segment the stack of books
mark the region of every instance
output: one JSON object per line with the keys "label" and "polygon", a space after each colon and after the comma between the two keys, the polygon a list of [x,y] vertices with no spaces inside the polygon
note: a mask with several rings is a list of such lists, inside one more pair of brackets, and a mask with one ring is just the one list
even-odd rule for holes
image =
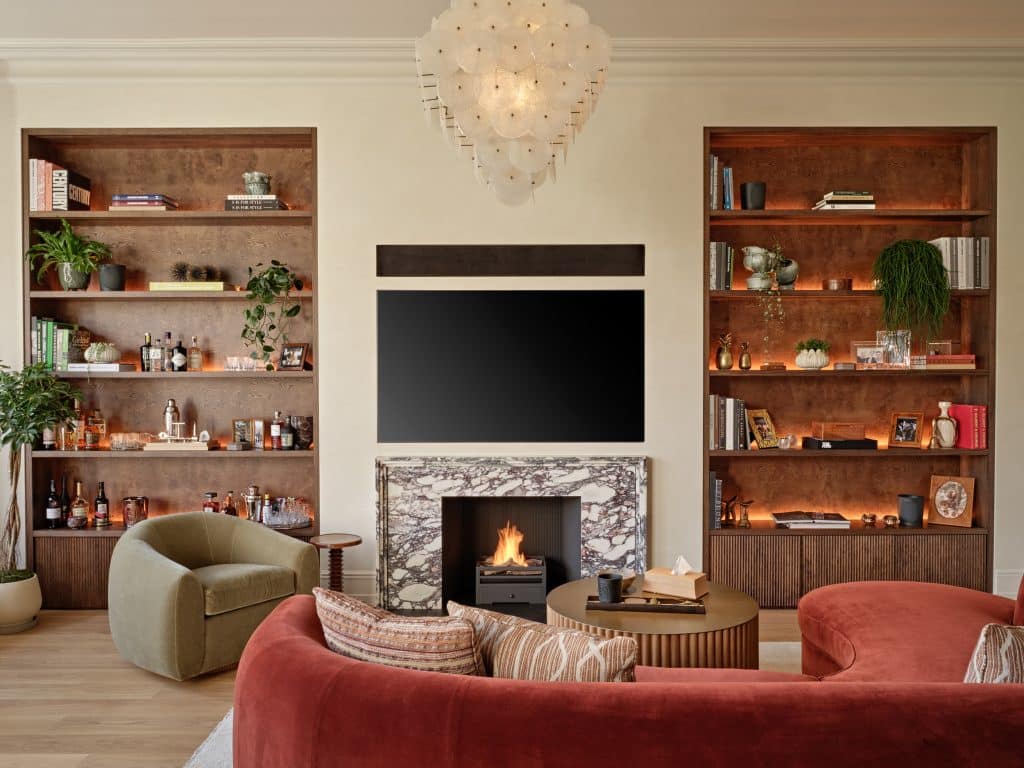
{"label": "stack of books", "polygon": [[958,424],[956,448],[968,450],[987,450],[988,446],[987,435],[988,428],[987,419],[987,407],[983,405],[976,405],[954,404],[949,408],[949,414]]}
{"label": "stack of books", "polygon": [[990,267],[990,241],[988,237],[974,236],[961,237],[944,237],[930,241],[940,252],[949,277],[949,284],[951,289],[990,289]]}
{"label": "stack of books", "polygon": [[72,336],[77,329],[78,325],[57,321],[50,318],[43,318],[32,316],[30,323],[31,363],[45,363],[47,369],[52,371],[68,370],[68,366],[73,354],[70,344]]}
{"label": "stack of books", "polygon": [[709,246],[709,258],[710,290],[731,290],[733,281],[734,249],[728,244],[724,242],[711,242]]}
{"label": "stack of books", "polygon": [[736,204],[732,168],[728,167],[723,167],[718,156],[711,154],[709,158],[709,187],[710,193],[709,206],[711,210],[734,210],[740,207]]}
{"label": "stack of books", "polygon": [[278,199],[277,195],[272,194],[262,195],[237,194],[225,196],[224,211],[265,211],[288,210],[288,206]]}
{"label": "stack of books", "polygon": [[723,489],[723,481],[718,476],[716,471],[709,472],[709,484],[708,488],[709,494],[709,529],[722,529],[722,511]]}
{"label": "stack of books", "polygon": [[936,371],[945,370],[976,370],[976,356],[972,354],[940,354],[938,355],[911,355],[910,364],[911,369]]}
{"label": "stack of books", "polygon": [[176,200],[166,195],[158,193],[140,193],[136,194],[113,194],[111,203],[108,207],[108,211],[124,211],[128,210],[135,211],[141,210],[150,211],[160,211],[177,210],[179,205]]}
{"label": "stack of books", "polygon": [[837,513],[793,511],[791,512],[771,513],[773,520],[778,526],[793,529],[850,529],[850,521]]}
{"label": "stack of books", "polygon": [[730,397],[725,397],[712,394],[709,398],[709,450],[749,450],[749,432],[747,422],[747,412],[744,400]]}
{"label": "stack of books", "polygon": [[836,190],[826,193],[820,201],[814,206],[813,210],[873,210],[876,206],[872,192],[858,191]]}
{"label": "stack of books", "polygon": [[91,199],[91,183],[89,179],[75,172],[43,159],[29,159],[29,211],[62,211],[89,210]]}

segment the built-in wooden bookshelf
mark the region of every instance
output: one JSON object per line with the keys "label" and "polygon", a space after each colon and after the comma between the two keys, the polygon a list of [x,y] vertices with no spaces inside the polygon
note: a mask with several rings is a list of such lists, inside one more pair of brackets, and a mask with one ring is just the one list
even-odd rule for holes
{"label": "built-in wooden bookshelf", "polygon": [[[232,418],[264,419],[268,426],[275,410],[314,418],[314,447],[308,451],[185,452],[29,451],[26,455],[26,560],[39,576],[46,608],[100,608],[106,606],[107,572],[114,543],[122,533],[120,498],[134,494],[150,497],[150,516],[199,509],[205,491],[242,493],[250,483],[273,495],[306,497],[315,512],[312,526],[287,533],[306,538],[319,533],[319,489],[317,335],[317,138],[313,128],[27,129],[22,132],[23,248],[36,241],[34,230],[53,230],[66,218],[78,234],[110,244],[115,262],[127,265],[127,291],[101,292],[95,275],[88,291],[64,293],[51,273],[43,285],[24,269],[25,361],[30,362],[31,317],[49,317],[76,324],[121,349],[123,361],[136,363],[143,334],[173,332],[175,341],[197,335],[204,352],[204,371],[184,373],[54,373],[82,390],[87,408],[98,408],[107,419],[109,432],[159,432],[165,400],[175,398],[188,425],[195,422],[223,444],[230,441]],[[149,292],[148,281],[168,281],[171,265],[179,261],[216,267],[230,284],[245,286],[249,267],[273,259],[285,262],[304,279],[304,289],[296,294],[303,310],[290,327],[290,340],[311,344],[313,370],[282,372],[224,370],[226,357],[247,355],[240,338],[246,292]],[[103,480],[115,523],[111,529],[49,530],[44,525],[44,505],[51,477],[82,481],[90,501]],[[48,159],[91,179],[92,211],[29,211],[29,158]],[[288,211],[244,212],[224,211],[224,195],[243,192],[242,172],[257,169],[272,175],[272,190],[290,206]],[[107,211],[112,193],[160,192],[180,201],[179,211]]]}
{"label": "built-in wooden bookshelf", "polygon": [[[877,451],[709,450],[709,417],[705,414],[702,441],[705,499],[709,499],[709,471],[725,481],[724,495],[753,499],[751,529],[712,528],[710,503],[705,501],[704,560],[711,578],[749,592],[765,607],[794,607],[802,594],[824,584],[865,579],[912,579],[990,590],[994,531],[996,266],[996,130],[992,128],[705,128],[705,158],[713,154],[732,169],[737,190],[744,181],[767,182],[767,208],[759,211],[709,209],[710,179],[705,180],[704,245],[704,412],[709,394],[745,399],[748,408],[768,408],[779,434],[809,435],[811,421],[863,422],[881,447]],[[795,368],[795,342],[811,336],[832,342],[831,361],[850,361],[850,341],[873,338],[882,325],[882,300],[871,288],[871,269],[876,255],[893,240],[982,235],[991,238],[990,289],[955,290],[941,338],[954,339],[977,356],[977,370],[803,371]],[[989,426],[987,450],[942,450],[886,448],[891,411],[922,411],[926,417],[922,445],[927,446],[939,400],[987,405]],[[973,529],[934,525],[916,529],[869,527],[858,522],[862,513],[895,514],[897,493],[928,494],[931,475],[959,475],[976,477]],[[778,245],[801,265],[796,290],[783,293],[784,325],[773,330],[773,358],[787,363],[788,371],[762,371],[762,314],[755,294],[745,289],[741,247]],[[856,522],[848,532],[775,529],[769,513],[796,509],[838,512]],[[726,329],[750,345],[755,369],[718,371],[714,361],[717,333]],[[727,241],[737,252],[732,291],[709,290],[709,243]],[[877,210],[812,212],[811,207],[832,189],[871,190],[877,200]],[[852,291],[822,291],[823,279],[853,277]]]}

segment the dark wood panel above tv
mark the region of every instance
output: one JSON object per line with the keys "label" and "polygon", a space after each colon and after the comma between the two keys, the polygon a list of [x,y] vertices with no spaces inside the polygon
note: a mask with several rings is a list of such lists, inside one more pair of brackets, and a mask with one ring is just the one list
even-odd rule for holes
{"label": "dark wood panel above tv", "polygon": [[645,246],[628,244],[594,245],[377,245],[377,277],[472,277],[645,276]]}

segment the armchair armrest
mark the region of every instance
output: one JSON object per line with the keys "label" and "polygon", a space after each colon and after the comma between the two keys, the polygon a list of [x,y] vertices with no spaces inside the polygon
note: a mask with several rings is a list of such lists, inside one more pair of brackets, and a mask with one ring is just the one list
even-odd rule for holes
{"label": "armchair armrest", "polygon": [[257,523],[248,521],[239,521],[245,523],[237,526],[232,542],[231,561],[237,563],[248,563],[279,566],[289,568],[296,574],[296,594],[311,594],[314,586],[318,586],[320,582],[320,567],[319,554],[315,548],[307,542],[287,536]]}
{"label": "armchair armrest", "polygon": [[195,676],[201,671],[205,652],[204,597],[201,584],[190,570],[160,554],[147,542],[126,535],[115,547],[110,564],[108,595],[110,629],[115,644],[122,656],[145,669],[180,681]]}

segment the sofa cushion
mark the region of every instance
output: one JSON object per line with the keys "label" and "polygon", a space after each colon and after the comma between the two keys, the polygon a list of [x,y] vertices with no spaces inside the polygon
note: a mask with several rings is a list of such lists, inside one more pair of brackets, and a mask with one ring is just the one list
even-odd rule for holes
{"label": "sofa cushion", "polygon": [[635,678],[634,670],[638,651],[636,641],[629,637],[600,638],[577,630],[544,627],[542,631],[526,625],[512,628],[494,646],[493,677],[520,680],[556,682],[633,682]]}
{"label": "sofa cushion", "polygon": [[1022,578],[1015,607],[1013,622],[1013,624],[1019,626],[1024,625],[1024,578]]}
{"label": "sofa cushion", "polygon": [[465,606],[450,600],[446,606],[450,616],[467,620],[473,626],[484,667],[485,674],[492,675],[495,650],[497,644],[515,628],[527,626],[538,632],[558,632],[559,628],[511,615],[496,612],[476,607]]}
{"label": "sofa cushion", "polygon": [[464,675],[482,675],[484,671],[472,625],[464,619],[451,617],[400,617],[343,594],[316,587],[314,591],[317,611],[328,647],[339,654],[360,660],[408,669]]}
{"label": "sofa cushion", "polygon": [[778,683],[817,682],[817,678],[805,675],[765,670],[702,668],[668,668],[637,666],[635,670],[635,678],[637,683],[673,683],[678,684],[717,683]]}
{"label": "sofa cushion", "polygon": [[964,680],[965,683],[1024,683],[1024,627],[990,624],[983,628]]}
{"label": "sofa cushion", "polygon": [[835,681],[939,682],[961,682],[982,627],[991,623],[1010,623],[1015,604],[1008,599],[964,588],[917,582],[855,582],[818,588],[804,596],[798,605],[798,618],[803,640],[803,672]]}
{"label": "sofa cushion", "polygon": [[292,570],[279,566],[248,564],[221,564],[197,568],[192,571],[201,583],[204,593],[204,611],[206,616],[214,616],[272,600],[292,595],[295,591],[295,575]]}

